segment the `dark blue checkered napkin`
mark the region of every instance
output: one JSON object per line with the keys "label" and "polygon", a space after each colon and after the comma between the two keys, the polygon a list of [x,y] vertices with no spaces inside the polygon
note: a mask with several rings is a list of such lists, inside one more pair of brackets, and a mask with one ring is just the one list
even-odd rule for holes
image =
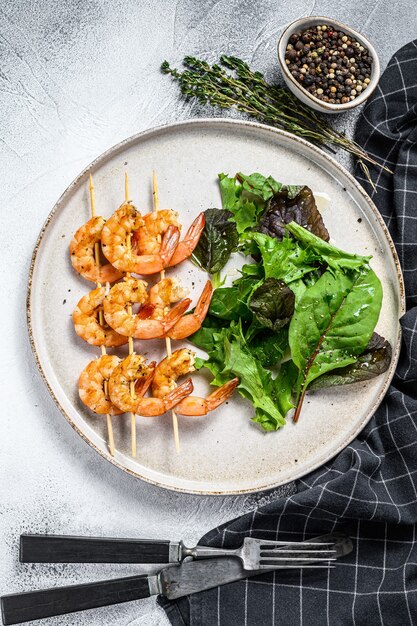
{"label": "dark blue checkered napkin", "polygon": [[417,541],[415,524],[417,520],[417,42],[412,42],[400,50],[391,60],[376,91],[362,114],[357,127],[357,141],[392,170],[394,175],[373,168],[371,175],[378,192],[358,173],[358,178],[378,207],[388,226],[397,248],[404,274],[407,297],[407,311],[401,321],[403,332],[402,352],[396,374],[383,403],[361,434],[328,464],[298,482],[298,492],[290,497],[281,499],[211,531],[200,542],[212,546],[238,547],[247,535],[266,538],[296,540],[338,529],[348,532],[354,541],[354,551],[332,570],[303,573],[278,572],[244,580],[173,602],[161,601],[174,626],[262,626],[278,624],[288,626],[322,626],[366,625],[402,626],[417,624]]}

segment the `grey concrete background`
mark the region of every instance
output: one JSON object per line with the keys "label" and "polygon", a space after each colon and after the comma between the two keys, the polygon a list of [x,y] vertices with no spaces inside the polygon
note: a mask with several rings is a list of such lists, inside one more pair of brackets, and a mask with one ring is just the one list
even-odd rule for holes
{"label": "grey concrete background", "polygon": [[[28,344],[25,315],[25,294],[29,263],[36,237],[51,207],[68,184],[93,158],[120,140],[143,129],[192,116],[214,113],[180,101],[176,87],[158,69],[165,57],[175,65],[189,52],[213,61],[222,53],[237,54],[271,77],[278,77],[275,50],[277,36],[287,22],[307,14],[331,16],[362,31],[374,41],[384,67],[394,51],[416,36],[417,5],[416,1],[356,0],[341,3],[334,0],[303,1],[195,0],[164,1],[80,0],[4,1],[0,5],[0,90],[1,298],[3,341],[0,376],[4,401],[0,424],[0,546],[0,593],[79,582],[137,572],[136,567],[19,565],[18,560],[18,537],[21,532],[40,532],[183,539],[191,543],[212,527],[266,502],[277,493],[235,497],[209,498],[172,493],[147,485],[110,466],[76,435],[52,402],[38,374]],[[165,616],[152,599],[45,621],[45,625],[99,626],[116,625],[154,626],[168,623]],[[336,124],[351,133],[356,113],[340,117]],[[338,155],[347,166],[350,160]]]}

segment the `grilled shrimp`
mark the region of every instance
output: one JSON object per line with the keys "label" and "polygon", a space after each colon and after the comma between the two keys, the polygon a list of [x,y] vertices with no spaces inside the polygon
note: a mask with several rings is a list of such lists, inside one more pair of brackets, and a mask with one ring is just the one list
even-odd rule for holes
{"label": "grilled shrimp", "polygon": [[132,204],[124,203],[109,219],[102,230],[102,247],[104,255],[115,267],[122,271],[145,275],[157,273],[165,268],[173,255],[179,240],[179,229],[172,225],[168,227],[163,237],[159,252],[150,254],[137,254],[134,243],[130,246],[130,236],[144,225],[144,221],[141,215]]}
{"label": "grilled shrimp", "polygon": [[[124,412],[133,412],[138,402],[138,398],[145,394],[151,383],[155,367],[157,362],[153,362],[148,365],[143,355],[131,354],[121,361],[113,371],[109,381],[108,389],[111,402],[117,407]],[[131,395],[131,382],[135,382],[135,394]]]}
{"label": "grilled shrimp", "polygon": [[[186,291],[181,286],[177,279],[167,278],[162,280],[151,288],[149,292],[149,299],[141,314],[142,318],[146,317],[149,319],[160,319],[167,315],[170,304],[176,302],[186,295]],[[201,326],[207,314],[213,292],[213,288],[211,282],[207,281],[198,301],[193,313],[182,316],[166,333],[167,337],[177,340],[186,338],[197,331]]]}
{"label": "grilled shrimp", "polygon": [[[109,387],[110,397],[115,405],[127,412],[133,412],[148,417],[158,416],[173,408],[183,399],[192,392],[193,386],[190,379],[163,398],[158,398],[154,397],[146,398],[144,396],[152,380],[155,364],[146,365],[144,357],[140,355],[130,355],[119,364],[114,370],[109,382]],[[135,381],[135,397],[132,397],[130,390],[130,383]]]}
{"label": "grilled shrimp", "polygon": [[191,256],[192,253],[197,245],[205,225],[205,217],[203,212],[201,212],[191,225],[186,234],[184,239],[178,244],[168,266],[171,267],[177,265],[187,258]]}
{"label": "grilled shrimp", "polygon": [[[169,356],[162,360],[156,367],[152,382],[152,394],[156,397],[164,397],[174,389],[178,378],[183,375],[194,371],[195,354],[191,351],[183,348],[175,351]],[[183,415],[194,416],[200,416],[205,415],[219,406],[231,396],[239,381],[237,377],[214,391],[206,398],[194,396],[189,396],[180,401],[175,409],[176,413]]]}
{"label": "grilled shrimp", "polygon": [[207,281],[194,310],[193,313],[182,316],[178,321],[165,335],[175,340],[184,339],[197,331],[201,326],[207,314],[209,308],[213,290],[211,282]]}
{"label": "grilled shrimp", "polygon": [[192,416],[204,416],[209,412],[217,408],[226,401],[227,401],[234,391],[239,382],[239,378],[235,378],[216,389],[206,398],[191,396],[187,397],[178,404],[175,410],[179,415]]}
{"label": "grilled shrimp", "polygon": [[187,348],[182,348],[174,351],[171,355],[164,358],[157,366],[155,370],[152,382],[152,395],[159,398],[162,398],[176,388],[176,382],[179,377],[194,371],[195,353]]}
{"label": "grilled shrimp", "polygon": [[188,294],[188,290],[183,288],[180,282],[177,278],[168,277],[161,280],[152,287],[149,291],[148,300],[149,310],[152,314],[153,318],[157,319],[165,315],[170,308],[171,304],[178,302]]}
{"label": "grilled shrimp", "polygon": [[96,413],[101,414],[118,415],[124,412],[110,402],[107,388],[107,384],[114,369],[116,368],[120,361],[119,357],[112,355],[102,355],[101,357],[90,362],[80,375],[79,380],[79,396],[83,403]]}
{"label": "grilled shrimp", "polygon": [[[169,209],[150,212],[144,216],[144,226],[135,232],[133,236],[133,240],[140,254],[155,254],[160,252],[162,237],[170,225],[180,229],[181,227],[178,221],[178,213]],[[167,266],[170,267],[175,266],[191,255],[198,242],[205,224],[205,220],[204,213],[201,213],[194,221],[188,230],[183,240],[179,242],[172,257]]]}
{"label": "grilled shrimp", "polygon": [[190,303],[189,299],[184,300],[171,309],[167,314],[160,319],[144,318],[139,314],[129,312],[128,307],[135,304],[143,304],[148,300],[148,295],[146,290],[147,284],[145,281],[129,277],[122,282],[118,283],[111,288],[103,303],[104,316],[107,323],[118,333],[122,335],[139,339],[148,339],[164,337],[168,331],[180,318],[188,307]]}
{"label": "grilled shrimp", "polygon": [[96,263],[95,254],[95,244],[100,242],[105,221],[103,217],[97,216],[92,218],[77,230],[70,244],[70,248],[71,262],[75,270],[86,279],[93,282],[110,283],[120,279],[123,275],[121,271],[109,263],[98,267]]}
{"label": "grilled shrimp", "polygon": [[161,247],[162,237],[167,231],[169,226],[177,227],[180,231],[181,226],[178,220],[178,213],[170,209],[165,209],[151,212],[143,216],[144,223],[142,227],[135,231],[132,238],[133,243],[137,246],[137,250],[139,254],[154,254],[159,253]]}
{"label": "grilled shrimp", "polygon": [[98,318],[98,313],[102,307],[105,296],[106,289],[103,287],[99,287],[90,292],[79,301],[72,315],[74,324],[75,333],[90,344],[96,346],[115,347],[123,345],[128,342],[128,338],[119,334],[114,330],[106,325],[102,325]]}

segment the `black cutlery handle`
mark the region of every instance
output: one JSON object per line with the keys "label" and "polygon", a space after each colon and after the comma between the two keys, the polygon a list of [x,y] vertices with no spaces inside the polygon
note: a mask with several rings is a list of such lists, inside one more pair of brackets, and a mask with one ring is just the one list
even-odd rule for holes
{"label": "black cutlery handle", "polygon": [[20,535],[20,562],[36,563],[161,563],[170,563],[170,541],[165,541],[85,537],[49,535]]}
{"label": "black cutlery handle", "polygon": [[148,581],[148,575],[130,577],[64,587],[60,587],[30,592],[8,595],[1,597],[1,606],[3,622],[5,626],[48,617],[56,616],[68,613],[131,601],[151,596]]}

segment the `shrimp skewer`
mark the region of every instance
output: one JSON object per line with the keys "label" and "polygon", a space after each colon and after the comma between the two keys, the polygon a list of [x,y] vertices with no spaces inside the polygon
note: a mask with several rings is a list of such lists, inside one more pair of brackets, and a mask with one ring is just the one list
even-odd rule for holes
{"label": "shrimp skewer", "polygon": [[[97,289],[102,288],[99,278],[102,275],[100,265],[100,246],[99,241],[94,241],[94,265],[96,272],[97,281],[96,283]],[[107,429],[108,435],[108,443],[111,456],[114,456],[115,450],[113,428],[111,418],[112,410],[109,410],[106,414]],[[90,172],[89,185],[90,200],[92,219],[96,219],[95,198],[93,180]],[[107,378],[103,377],[103,392],[105,397],[108,398]],[[99,307],[99,323],[102,328],[104,325],[103,311]],[[102,358],[106,356],[106,348],[103,344],[101,347]],[[108,273],[103,276],[109,278]],[[115,275],[113,274],[113,279]]]}
{"label": "shrimp skewer", "polygon": [[[180,450],[179,433],[178,424],[178,420],[175,411],[172,411],[172,419],[175,445],[177,454],[179,454]],[[153,207],[155,213],[159,210],[159,204],[158,187],[156,173],[157,172],[153,171],[153,193],[152,191],[153,199]],[[167,355],[170,356],[172,352],[171,347],[171,341],[169,337],[165,337]],[[162,281],[165,277],[165,273],[162,269],[160,276]]]}
{"label": "shrimp skewer", "polygon": [[[131,435],[131,447],[132,455],[135,459],[137,455],[137,441],[136,418],[134,412],[130,411]],[[125,171],[125,200],[126,206],[133,208],[130,203],[129,196],[128,175]],[[131,357],[134,353],[134,348],[132,334],[128,332],[128,338],[129,354]],[[129,232],[126,239],[126,243],[128,255],[132,255],[131,236]],[[130,396],[133,400],[136,396],[135,391],[135,384],[132,380],[129,387]],[[132,305],[130,302],[127,307],[127,315],[131,318],[133,317],[132,310]],[[127,273],[124,285],[127,281],[132,281],[130,273]]]}
{"label": "shrimp skewer", "polygon": [[147,254],[137,254],[131,243],[131,237],[132,233],[142,227],[144,222],[142,217],[135,207],[126,201],[120,208],[116,210],[103,227],[101,236],[103,253],[113,266],[121,271],[145,275],[157,273],[167,266],[175,251],[179,240],[179,229],[171,224],[167,229],[162,239],[160,249],[157,253]]}
{"label": "shrimp skewer", "polygon": [[[152,396],[159,398],[163,398],[175,388],[177,379],[181,376],[194,371],[195,353],[190,350],[184,348],[175,351],[160,362],[156,368],[152,382]],[[206,398],[194,396],[189,396],[183,399],[176,407],[176,413],[188,416],[202,416],[215,409],[227,400],[232,394],[239,382],[239,378],[235,378],[217,389]]]}

